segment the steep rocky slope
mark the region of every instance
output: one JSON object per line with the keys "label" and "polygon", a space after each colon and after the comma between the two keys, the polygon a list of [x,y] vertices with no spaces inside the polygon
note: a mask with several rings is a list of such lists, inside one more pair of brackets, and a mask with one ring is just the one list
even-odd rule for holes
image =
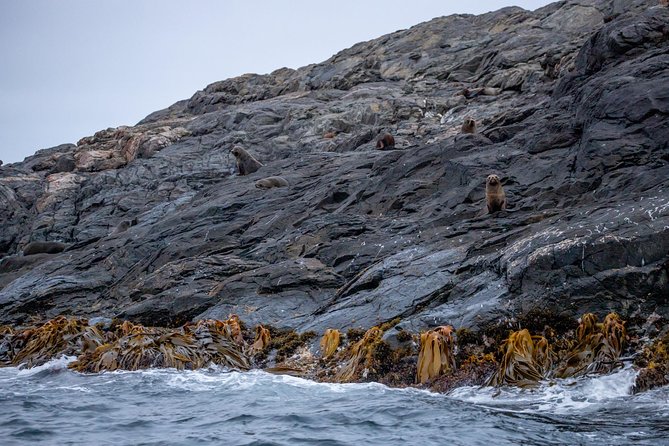
{"label": "steep rocky slope", "polygon": [[[439,18],[344,50],[323,63],[215,82],[190,98],[148,116],[136,126],[104,130],[77,142],[41,151],[22,162],[0,168],[0,322],[16,322],[59,315],[119,316],[147,324],[177,325],[193,319],[239,314],[243,321],[306,329],[366,327],[400,317],[402,328],[420,329],[446,323],[474,329],[511,322],[529,312],[574,317],[586,312],[618,312],[627,319],[667,321],[669,305],[669,9],[650,1],[561,1],[532,12],[513,7],[479,16],[459,15]],[[501,175],[510,207],[492,216],[484,212],[484,180],[490,172]],[[251,176],[236,176],[229,150],[239,143],[265,164]],[[23,256],[20,249],[30,241],[59,241],[71,245],[62,253]],[[272,175],[284,175],[291,187],[266,191],[254,188],[255,180]],[[375,139],[386,131],[396,136],[396,150],[376,151]],[[477,135],[460,134],[460,125],[467,115],[479,123]],[[482,86],[495,95],[476,94]],[[115,230],[125,220],[128,230]]]}

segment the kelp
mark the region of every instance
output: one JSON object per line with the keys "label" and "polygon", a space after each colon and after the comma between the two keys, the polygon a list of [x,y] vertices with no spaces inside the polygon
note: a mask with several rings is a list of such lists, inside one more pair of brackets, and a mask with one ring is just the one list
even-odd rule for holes
{"label": "kelp", "polygon": [[377,350],[383,342],[382,339],[383,331],[378,327],[373,327],[366,331],[362,338],[356,342],[346,351],[341,353],[339,358],[343,363],[341,367],[335,375],[336,382],[351,382],[358,379],[366,377],[371,372],[376,372],[375,367]]}
{"label": "kelp", "polygon": [[452,326],[441,326],[421,334],[421,347],[418,359],[418,363],[416,377],[416,383],[423,384],[445,373],[455,370],[454,343],[453,334],[454,330]]}
{"label": "kelp", "polygon": [[581,317],[577,333],[577,338],[575,346],[568,353],[562,366],[558,369],[556,376],[562,378],[583,376],[592,373],[602,374],[611,372],[623,366],[619,359],[622,353],[627,336],[626,330],[623,322],[615,312],[607,315],[603,323],[598,323],[596,316],[591,313],[587,313]]}
{"label": "kelp", "polygon": [[97,327],[89,326],[86,319],[70,319],[60,316],[36,328],[30,328],[13,335],[13,343],[16,348],[16,352],[11,359],[11,365],[23,365],[29,367],[41,365],[54,358],[63,355],[73,355],[96,349],[105,342],[105,336]]}
{"label": "kelp", "polygon": [[278,329],[270,326],[271,339],[266,351],[276,351],[274,358],[275,363],[280,363],[288,359],[303,347],[307,345],[316,335],[316,333],[312,331],[303,332],[302,335],[291,329]]}
{"label": "kelp", "polygon": [[[393,386],[428,385],[432,390],[445,391],[461,385],[534,385],[542,379],[608,372],[619,366],[627,335],[625,325],[617,314],[609,314],[601,324],[594,315],[588,313],[558,334],[546,324],[534,324],[546,336],[532,336],[527,328],[508,334],[506,326],[496,329],[494,338],[486,332],[475,334],[463,328],[457,332],[457,353],[455,332],[452,326],[441,326],[421,334],[419,351],[416,336],[398,328],[394,350],[383,338],[384,330],[397,326],[397,319],[367,330],[350,329],[345,336],[336,329],[327,330],[320,341],[320,356],[314,356],[313,332],[298,333],[294,331],[258,326],[252,334],[235,314],[224,320],[203,320],[176,328],[145,327],[128,321],[114,320],[105,325],[91,326],[87,320],[61,317],[21,329],[0,325],[0,366],[17,365],[36,366],[60,355],[77,355],[77,360],[68,366],[80,372],[93,373],[103,371],[154,368],[195,369],[215,364],[238,370],[267,367],[268,372],[338,382],[377,381]],[[640,370],[635,389],[643,390],[669,382],[669,338],[645,347],[643,361],[636,365]],[[495,358],[492,354],[504,338]]]}
{"label": "kelp", "polygon": [[[492,353],[479,353],[468,356],[460,363],[457,368],[450,373],[441,375],[429,382],[429,388],[434,391],[445,393],[459,386],[480,386],[484,385],[489,377],[497,370],[498,364]],[[460,343],[460,337],[457,342]]]}
{"label": "kelp", "polygon": [[543,379],[552,366],[553,354],[547,341],[543,336],[531,336],[527,328],[519,331],[512,332],[502,347],[504,351],[502,359],[496,372],[489,378],[487,385],[495,386],[508,385],[514,385],[522,387],[533,386]]}
{"label": "kelp", "polygon": [[[243,331],[239,317],[235,314],[233,314],[224,322],[225,328],[232,340],[240,346],[244,345]],[[220,320],[216,322],[221,322]]]}
{"label": "kelp", "polygon": [[651,343],[644,346],[639,356],[635,359],[634,363],[635,367],[639,369],[633,388],[634,393],[648,390],[669,384],[669,333],[663,337],[655,340]]}
{"label": "kelp", "polygon": [[321,339],[320,344],[320,350],[322,358],[326,359],[332,356],[336,351],[340,344],[341,335],[339,331],[335,329],[327,329]]}
{"label": "kelp", "polygon": [[16,355],[15,350],[16,346],[13,342],[15,331],[10,326],[4,325],[0,325],[0,366],[10,365],[12,358]]}
{"label": "kelp", "polygon": [[508,384],[522,386],[533,385],[542,379],[554,376],[561,378],[581,376],[591,373],[608,373],[623,365],[619,360],[627,338],[624,323],[618,315],[614,313],[607,315],[603,323],[599,323],[596,316],[590,312],[580,317],[575,341],[563,339],[556,345],[564,345],[566,349],[559,367],[554,372],[554,366],[557,356],[545,338],[541,336],[533,336],[525,329],[512,333],[503,345],[504,353],[497,372],[488,379],[488,385],[499,385]]}
{"label": "kelp", "polygon": [[250,349],[250,354],[256,354],[262,351],[270,345],[271,339],[270,331],[261,325],[256,326],[256,335],[253,343]]}
{"label": "kelp", "polygon": [[214,363],[239,370],[247,370],[251,367],[248,358],[234,339],[240,332],[238,319],[232,317],[226,321],[212,320],[201,320],[194,324],[188,324],[176,330],[148,328],[124,322],[119,328],[120,338],[115,342],[102,345],[94,351],[85,353],[68,366],[76,371],[92,373],[103,371],[124,370],[135,370],[153,368],[198,369]]}

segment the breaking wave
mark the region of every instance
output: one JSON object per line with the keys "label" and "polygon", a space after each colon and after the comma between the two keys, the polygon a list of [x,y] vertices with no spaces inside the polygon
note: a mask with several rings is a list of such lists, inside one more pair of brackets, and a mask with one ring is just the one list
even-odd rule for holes
{"label": "breaking wave", "polygon": [[413,389],[392,389],[379,384],[339,384],[319,383],[289,376],[278,376],[259,371],[240,373],[217,367],[194,371],[179,371],[167,369],[85,375],[69,371],[66,366],[73,358],[63,357],[32,369],[0,368],[0,401],[4,414],[0,427],[0,444],[154,444],[169,445],[202,444],[270,444],[281,445],[310,444],[422,444],[489,445],[492,439],[498,445],[590,444],[595,445],[626,444],[659,445],[669,439],[669,389],[663,388],[636,395],[630,393],[636,372],[628,368],[607,376],[546,382],[534,389],[463,387],[444,395]]}

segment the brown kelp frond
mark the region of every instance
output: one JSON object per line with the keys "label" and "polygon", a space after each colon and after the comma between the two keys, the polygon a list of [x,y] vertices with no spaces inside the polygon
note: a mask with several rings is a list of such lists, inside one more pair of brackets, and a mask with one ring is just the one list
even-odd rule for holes
{"label": "brown kelp frond", "polygon": [[189,326],[188,329],[192,331],[200,347],[213,363],[240,370],[248,370],[250,366],[249,358],[243,353],[243,338],[241,345],[233,339],[237,336],[241,336],[241,330],[238,319],[232,321],[229,319],[225,321],[209,320],[200,321],[194,326]]}
{"label": "brown kelp frond", "polygon": [[250,353],[255,354],[261,352],[270,345],[271,338],[270,331],[261,325],[257,325],[256,328],[256,335],[253,343],[250,348]]}
{"label": "brown kelp frond", "polygon": [[117,333],[119,337],[127,336],[131,334],[136,334],[143,333],[147,332],[147,328],[141,325],[134,324],[129,321],[125,321],[117,327]]}
{"label": "brown kelp frond", "polygon": [[624,347],[627,337],[624,323],[617,314],[613,313],[608,314],[603,323],[598,323],[596,316],[589,313],[581,318],[577,333],[577,343],[568,353],[562,366],[558,369],[556,376],[563,378],[581,376],[591,373],[609,373],[622,365],[619,359]]}
{"label": "brown kelp frond", "polygon": [[134,370],[150,368],[198,369],[213,363],[240,370],[247,370],[251,367],[248,358],[243,352],[241,347],[232,339],[239,326],[238,321],[203,320],[176,330],[148,328],[132,324],[122,324],[119,331],[126,334],[114,342],[104,344],[91,351],[85,352],[68,367],[81,372],[99,372],[105,370]]}
{"label": "brown kelp frond", "polygon": [[603,323],[602,332],[611,350],[616,353],[616,358],[622,354],[627,338],[627,334],[624,323],[616,313],[609,313],[605,318]]}
{"label": "brown kelp frond", "polygon": [[418,364],[416,376],[416,382],[422,384],[439,376],[448,372],[455,370],[454,344],[453,335],[454,330],[452,326],[441,326],[421,334],[421,347],[418,359]]}
{"label": "brown kelp frond", "polygon": [[231,314],[228,318],[224,323],[226,330],[230,335],[232,340],[240,346],[244,345],[244,341],[242,333],[242,328],[239,317],[235,314]]}
{"label": "brown kelp frond", "polygon": [[96,348],[103,343],[105,338],[98,328],[89,326],[86,319],[68,319],[62,315],[34,329],[29,329],[17,335],[17,341],[24,344],[11,360],[13,365],[24,365],[31,367],[43,364],[59,355],[76,354],[82,351]]}
{"label": "brown kelp frond", "polygon": [[544,378],[551,366],[553,354],[546,339],[540,336],[531,336],[528,330],[524,329],[512,333],[503,345],[504,354],[496,373],[491,376],[487,383],[492,386],[509,385],[515,385],[523,387],[534,385],[539,381]]}
{"label": "brown kelp frond", "polygon": [[635,360],[634,365],[639,369],[632,392],[636,393],[648,390],[665,385],[669,385],[669,334],[666,334],[664,337],[657,339],[649,345],[646,345],[639,356]]}
{"label": "brown kelp frond", "polygon": [[320,349],[322,358],[326,359],[332,356],[336,351],[340,344],[341,335],[339,331],[335,329],[327,329],[321,339],[320,344]]}
{"label": "brown kelp frond", "polygon": [[577,336],[577,342],[582,342],[588,337],[599,331],[598,323],[598,319],[594,314],[590,313],[586,313],[581,317],[579,321],[579,325],[576,332]]}
{"label": "brown kelp frond", "polygon": [[377,348],[384,348],[381,344],[385,344],[382,340],[383,331],[378,327],[373,327],[366,331],[362,338],[351,346],[344,352],[340,354],[343,361],[342,367],[335,375],[336,382],[351,382],[362,378],[366,378],[370,372],[375,373],[374,367],[375,363],[375,355],[377,352]]}

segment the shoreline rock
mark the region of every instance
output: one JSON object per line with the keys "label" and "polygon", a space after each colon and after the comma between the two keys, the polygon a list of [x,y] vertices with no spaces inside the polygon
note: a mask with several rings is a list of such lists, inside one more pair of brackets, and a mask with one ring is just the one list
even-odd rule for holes
{"label": "shoreline rock", "polygon": [[[415,363],[392,352],[419,342],[418,333],[450,325],[459,333],[478,337],[468,356],[457,358],[462,378],[477,383],[490,367],[488,340],[499,342],[521,327],[552,342],[538,321],[545,320],[560,333],[576,329],[576,319],[587,312],[603,316],[613,311],[639,329],[638,338],[663,339],[669,316],[669,116],[667,57],[669,10],[649,1],[632,0],[621,11],[609,0],[558,2],[532,12],[512,7],[478,16],[445,16],[344,50],[323,63],[215,82],[186,100],[152,114],[136,126],[103,130],[72,144],[49,148],[0,170],[0,322],[13,326],[60,316],[121,318],[148,326],[178,328],[189,322],[239,315],[250,326],[271,326],[291,348],[299,349],[302,333],[337,328],[344,340],[360,342],[368,329],[398,320],[394,328],[371,334],[346,361],[350,377],[378,375],[376,361],[391,383],[404,383]],[[484,215],[486,176],[500,174],[509,207],[493,215]],[[238,177],[228,148],[240,144],[263,163],[262,171]],[[56,241],[69,245],[64,252],[16,257],[28,242]],[[254,187],[262,177],[289,173],[290,186],[268,193]],[[374,147],[378,134],[389,132],[397,141],[396,149],[379,151]],[[468,115],[477,121],[476,135],[460,135],[461,122]],[[642,355],[662,356],[664,340]],[[664,376],[661,366],[648,374],[654,383]],[[443,389],[458,379],[439,377]]]}

